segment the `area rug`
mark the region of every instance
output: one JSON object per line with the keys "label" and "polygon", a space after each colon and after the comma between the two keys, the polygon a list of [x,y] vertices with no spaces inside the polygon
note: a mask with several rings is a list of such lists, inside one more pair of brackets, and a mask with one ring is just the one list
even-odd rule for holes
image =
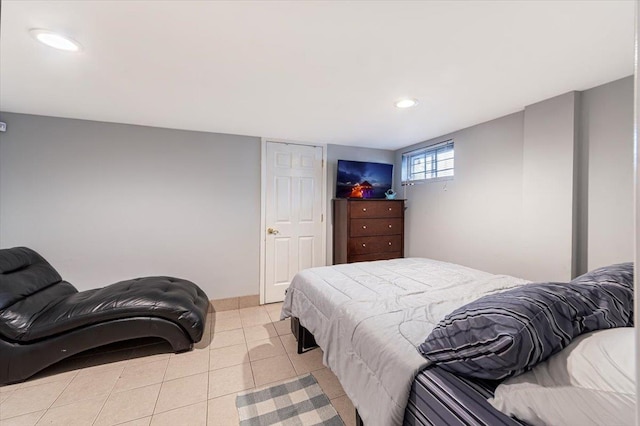
{"label": "area rug", "polygon": [[300,426],[322,425],[333,426],[344,426],[343,422],[316,381],[312,374],[305,376],[264,389],[244,392],[237,395],[236,402],[241,426],[265,426],[269,425]]}

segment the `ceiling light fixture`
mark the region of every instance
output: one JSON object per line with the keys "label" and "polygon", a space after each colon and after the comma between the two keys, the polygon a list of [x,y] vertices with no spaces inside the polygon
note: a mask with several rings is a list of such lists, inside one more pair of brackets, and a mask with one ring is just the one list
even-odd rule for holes
{"label": "ceiling light fixture", "polygon": [[52,31],[43,29],[32,29],[28,32],[38,41],[50,47],[65,51],[76,52],[81,50],[81,45],[76,41],[68,37]]}
{"label": "ceiling light fixture", "polygon": [[409,108],[414,106],[418,103],[417,99],[411,98],[404,98],[395,102],[395,106],[398,108]]}

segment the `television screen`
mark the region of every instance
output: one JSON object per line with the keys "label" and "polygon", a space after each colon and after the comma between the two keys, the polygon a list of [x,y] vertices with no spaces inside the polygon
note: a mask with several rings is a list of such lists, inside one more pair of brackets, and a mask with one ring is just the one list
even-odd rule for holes
{"label": "television screen", "polygon": [[392,187],[393,173],[393,164],[388,164],[342,160],[338,160],[336,187],[336,198],[385,198],[385,192]]}

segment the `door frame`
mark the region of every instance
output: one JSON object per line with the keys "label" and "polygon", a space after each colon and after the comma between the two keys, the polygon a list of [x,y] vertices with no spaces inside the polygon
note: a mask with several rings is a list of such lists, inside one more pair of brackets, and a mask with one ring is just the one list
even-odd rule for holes
{"label": "door frame", "polygon": [[311,143],[273,138],[267,138],[261,137],[261,212],[260,235],[260,286],[259,297],[261,305],[265,303],[266,283],[266,191],[267,187],[266,176],[266,160],[267,162],[266,150],[268,142],[285,144],[290,145],[298,145],[322,147],[322,183],[321,188],[322,208],[321,212],[322,216],[323,231],[321,236],[322,246],[322,252],[321,257],[323,266],[327,264],[326,242],[327,230],[327,179],[327,144]]}

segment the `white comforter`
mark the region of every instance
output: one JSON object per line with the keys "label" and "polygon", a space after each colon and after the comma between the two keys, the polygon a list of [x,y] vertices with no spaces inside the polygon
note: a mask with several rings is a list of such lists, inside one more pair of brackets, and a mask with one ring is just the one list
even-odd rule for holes
{"label": "white comforter", "polygon": [[416,350],[440,319],[456,308],[484,295],[526,284],[525,280],[503,275],[495,275],[453,264],[426,259],[409,258],[375,262],[359,263],[309,269],[301,272],[294,277],[283,306],[282,317],[295,316],[315,337],[316,341],[324,351],[324,362],[336,375],[367,426],[401,425],[412,382],[416,374],[427,365],[426,361]]}

